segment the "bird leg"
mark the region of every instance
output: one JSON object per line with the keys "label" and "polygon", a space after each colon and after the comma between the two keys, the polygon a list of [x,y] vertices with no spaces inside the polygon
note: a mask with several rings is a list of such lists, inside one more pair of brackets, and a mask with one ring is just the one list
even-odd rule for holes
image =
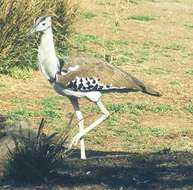
{"label": "bird leg", "polygon": [[103,114],[103,115],[89,126],[86,128],[85,128],[78,133],[73,139],[71,143],[71,145],[75,144],[76,145],[80,139],[81,141],[83,137],[84,136],[89,132],[95,128],[100,124],[110,115],[108,111],[100,100],[97,102],[96,103],[100,109]]}
{"label": "bird leg", "polygon": [[[77,98],[72,98],[74,99],[70,99],[72,103],[74,109],[78,120],[79,129],[79,133],[82,133],[84,129],[84,121],[83,116],[80,110],[78,100]],[[85,146],[84,140],[83,137],[80,141],[80,149],[81,159],[86,159]],[[69,148],[73,147],[72,146],[72,144],[70,144]]]}

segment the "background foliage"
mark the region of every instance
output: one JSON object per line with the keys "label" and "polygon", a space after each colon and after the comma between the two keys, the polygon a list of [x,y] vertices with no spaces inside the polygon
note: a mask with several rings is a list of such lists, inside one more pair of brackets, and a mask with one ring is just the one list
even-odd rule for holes
{"label": "background foliage", "polygon": [[77,11],[77,7],[74,3],[73,5],[70,0],[51,0],[53,1],[45,0],[2,0],[0,3],[0,73],[9,74],[13,76],[23,75],[26,71],[30,71],[36,68],[36,63],[37,49],[37,39],[36,39],[27,35],[32,26],[34,18],[44,15],[49,15],[53,17],[56,46],[58,51],[61,56],[68,53],[69,44],[67,39],[71,33],[72,29],[72,24],[75,18]]}

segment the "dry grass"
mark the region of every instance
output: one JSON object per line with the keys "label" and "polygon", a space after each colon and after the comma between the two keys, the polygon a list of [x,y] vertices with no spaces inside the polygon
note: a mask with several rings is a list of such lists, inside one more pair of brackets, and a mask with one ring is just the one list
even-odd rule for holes
{"label": "dry grass", "polygon": [[8,73],[16,76],[19,75],[26,74],[17,68],[19,67],[26,71],[32,68],[37,68],[35,63],[36,59],[36,40],[31,38],[27,35],[30,30],[32,24],[34,19],[39,16],[46,15],[54,16],[53,17],[55,27],[56,43],[59,53],[63,55],[67,53],[68,46],[67,39],[69,36],[71,31],[71,26],[73,22],[77,12],[77,6],[69,0],[52,0],[54,1],[44,0],[41,1],[37,0],[5,0],[0,3],[0,32],[1,36],[0,41],[0,55],[1,59],[0,64],[0,73]]}

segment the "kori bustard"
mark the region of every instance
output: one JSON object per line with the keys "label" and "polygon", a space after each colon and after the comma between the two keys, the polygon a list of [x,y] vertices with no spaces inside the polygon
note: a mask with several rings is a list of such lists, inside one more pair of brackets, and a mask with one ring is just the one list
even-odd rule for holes
{"label": "kori bustard", "polygon": [[[76,114],[78,121],[79,128],[79,132],[75,135],[70,145],[70,147],[77,144],[80,140],[80,149],[81,159],[86,159],[84,139],[84,136],[89,132],[95,128],[105,120],[109,116],[109,112],[105,107],[101,100],[101,95],[105,93],[116,92],[124,93],[131,92],[138,92],[138,91],[154,96],[160,96],[160,93],[147,86],[141,81],[134,77],[128,73],[102,60],[95,59],[95,58],[84,55],[68,57],[63,60],[61,60],[57,57],[54,44],[52,28],[51,17],[47,16],[38,17],[34,22],[33,28],[32,28],[30,33],[41,32],[41,39],[38,50],[38,64],[40,69],[50,83],[56,91],[58,93],[69,98],[72,104]],[[84,127],[84,119],[79,107],[78,99],[83,97],[86,98],[92,102],[96,103],[102,113],[102,116],[87,127]]]}

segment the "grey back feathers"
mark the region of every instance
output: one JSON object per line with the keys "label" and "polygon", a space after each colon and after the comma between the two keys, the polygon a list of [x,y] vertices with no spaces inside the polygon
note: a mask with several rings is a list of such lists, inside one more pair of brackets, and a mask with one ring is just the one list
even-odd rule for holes
{"label": "grey back feathers", "polygon": [[140,91],[155,96],[159,96],[160,94],[149,87],[145,86],[143,82],[139,80],[127,73],[118,68],[111,65],[101,60],[96,59],[92,57],[80,55],[81,56],[76,56],[68,58],[65,62],[64,65],[60,70],[61,72],[57,73],[56,81],[66,88],[68,88],[74,91],[78,91],[85,92],[91,91],[114,92],[121,92]]}

